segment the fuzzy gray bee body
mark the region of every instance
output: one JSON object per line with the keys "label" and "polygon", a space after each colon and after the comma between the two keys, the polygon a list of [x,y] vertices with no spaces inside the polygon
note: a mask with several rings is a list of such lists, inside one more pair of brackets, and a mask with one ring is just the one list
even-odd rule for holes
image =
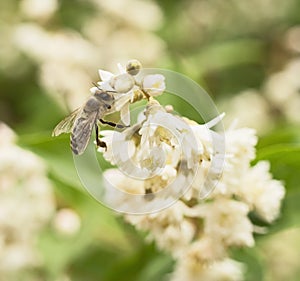
{"label": "fuzzy gray bee body", "polygon": [[96,131],[96,138],[97,146],[106,147],[105,143],[100,141],[98,137],[98,126],[97,124],[98,120],[104,123],[109,125],[116,126],[113,122],[106,122],[101,119],[110,112],[114,99],[113,95],[103,90],[97,89],[94,95],[90,97],[84,105],[74,111],[57,125],[53,131],[52,136],[57,136],[63,133],[67,133],[71,132],[71,148],[74,154],[78,155],[82,154],[85,150],[89,142],[92,132],[94,127]]}

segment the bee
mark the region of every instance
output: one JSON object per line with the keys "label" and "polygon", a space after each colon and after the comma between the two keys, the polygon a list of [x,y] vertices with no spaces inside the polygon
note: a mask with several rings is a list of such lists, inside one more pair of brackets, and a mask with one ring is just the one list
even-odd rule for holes
{"label": "bee", "polygon": [[123,128],[124,126],[120,124],[116,124],[112,122],[106,121],[102,119],[106,114],[111,113],[112,106],[115,100],[113,94],[109,91],[105,91],[97,87],[95,92],[86,102],[82,107],[76,109],[68,116],[61,121],[54,129],[51,136],[57,136],[63,133],[71,133],[70,140],[71,138],[70,145],[73,153],[77,155],[81,155],[85,150],[89,142],[94,127],[96,136],[96,141],[97,147],[102,147],[106,148],[106,143],[99,139],[99,129],[97,124],[98,120],[103,124],[107,124],[114,127]]}

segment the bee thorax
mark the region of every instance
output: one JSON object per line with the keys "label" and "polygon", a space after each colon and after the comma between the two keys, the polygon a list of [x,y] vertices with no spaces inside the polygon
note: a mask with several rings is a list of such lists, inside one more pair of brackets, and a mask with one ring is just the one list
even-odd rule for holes
{"label": "bee thorax", "polygon": [[96,111],[99,107],[101,103],[94,97],[90,97],[88,101],[86,103],[83,109],[84,109],[85,112],[91,112]]}

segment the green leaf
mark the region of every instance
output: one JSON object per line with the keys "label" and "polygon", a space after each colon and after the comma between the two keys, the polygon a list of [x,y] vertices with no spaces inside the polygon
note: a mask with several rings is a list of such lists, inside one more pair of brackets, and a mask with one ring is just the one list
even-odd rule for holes
{"label": "green leaf", "polygon": [[299,174],[300,166],[300,144],[278,144],[276,145],[267,146],[258,150],[257,155],[256,162],[260,160],[268,160],[271,164],[271,171],[275,178],[285,181],[284,182],[287,190],[290,191],[295,189],[299,189],[300,185],[300,172]]}
{"label": "green leaf", "polygon": [[107,272],[103,281],[111,281],[120,280],[120,276],[122,281],[147,281],[154,280],[161,281],[165,280],[165,275],[171,271],[173,263],[171,258],[168,256],[158,252],[153,244],[148,245],[144,245],[137,247],[135,252],[131,255],[121,258],[109,268]]}
{"label": "green leaf", "polygon": [[48,166],[50,175],[54,178],[80,190],[83,190],[82,185],[77,175],[73,160],[73,156],[70,147],[69,140],[69,136],[63,135],[58,137],[52,138],[50,132],[49,133],[39,134],[35,134],[27,136],[20,137],[19,144],[27,149],[31,150],[45,160],[45,161]]}
{"label": "green leaf", "polygon": [[293,144],[277,144],[262,148],[258,150],[257,156],[257,160],[266,159],[275,159],[284,157],[284,161],[287,163],[293,163],[296,161],[294,160],[299,160],[300,154],[300,144],[295,144],[291,143]]}
{"label": "green leaf", "polygon": [[300,144],[300,128],[298,127],[292,126],[288,126],[285,124],[280,124],[278,129],[276,129],[264,136],[260,137],[257,147],[258,151],[262,148],[269,147],[267,146],[278,144]]}
{"label": "green leaf", "polygon": [[246,268],[245,277],[245,281],[259,281],[263,280],[264,272],[264,266],[262,260],[262,259],[258,250],[255,246],[254,248],[236,248],[231,250],[231,254],[230,256],[236,260],[245,264]]}
{"label": "green leaf", "polygon": [[169,274],[173,271],[174,262],[169,256],[161,255],[154,258],[152,258],[142,270],[137,281],[150,281],[154,280],[161,281],[167,280],[166,277]]}
{"label": "green leaf", "polygon": [[260,63],[262,57],[264,53],[263,44],[260,40],[248,39],[237,39],[221,42],[217,42],[210,45],[205,48],[201,49],[197,56],[193,56],[193,60],[197,59],[197,64],[203,73],[208,71],[215,70],[219,70],[242,64]]}
{"label": "green leaf", "polygon": [[278,220],[273,223],[268,229],[268,234],[272,234],[285,229],[292,227],[299,227],[300,225],[300,203],[299,205],[300,199],[300,190],[297,190],[297,191],[289,193],[285,198],[282,205],[282,209],[281,214]]}
{"label": "green leaf", "polygon": [[271,164],[271,171],[275,178],[285,181],[284,182],[288,192],[291,192],[291,190],[297,190],[300,186],[300,176],[299,172],[300,166],[300,132],[299,128],[295,127],[286,127],[280,126],[283,128],[275,130],[267,135],[260,138],[259,142],[257,146],[257,157],[254,163],[260,160],[268,160]]}
{"label": "green leaf", "polygon": [[40,238],[39,247],[46,262],[48,274],[54,279],[58,276],[67,271],[70,266],[74,263],[74,260],[79,259],[84,256],[88,256],[96,248],[103,260],[98,260],[98,264],[111,262],[115,259],[110,260],[111,257],[121,254],[126,255],[132,251],[132,247],[126,234],[126,230],[118,221],[113,212],[100,204],[90,197],[79,191],[54,180],[56,196],[60,205],[70,207],[77,212],[81,219],[81,227],[79,232],[72,236],[65,236],[58,233],[50,226],[44,230]]}

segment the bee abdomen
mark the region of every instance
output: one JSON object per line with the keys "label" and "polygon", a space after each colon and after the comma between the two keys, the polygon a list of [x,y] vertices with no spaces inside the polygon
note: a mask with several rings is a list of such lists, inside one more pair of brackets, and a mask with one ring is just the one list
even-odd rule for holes
{"label": "bee abdomen", "polygon": [[79,153],[78,149],[78,145],[75,139],[73,134],[72,133],[70,140],[71,140],[70,143],[71,149],[74,153],[74,154],[78,155]]}

